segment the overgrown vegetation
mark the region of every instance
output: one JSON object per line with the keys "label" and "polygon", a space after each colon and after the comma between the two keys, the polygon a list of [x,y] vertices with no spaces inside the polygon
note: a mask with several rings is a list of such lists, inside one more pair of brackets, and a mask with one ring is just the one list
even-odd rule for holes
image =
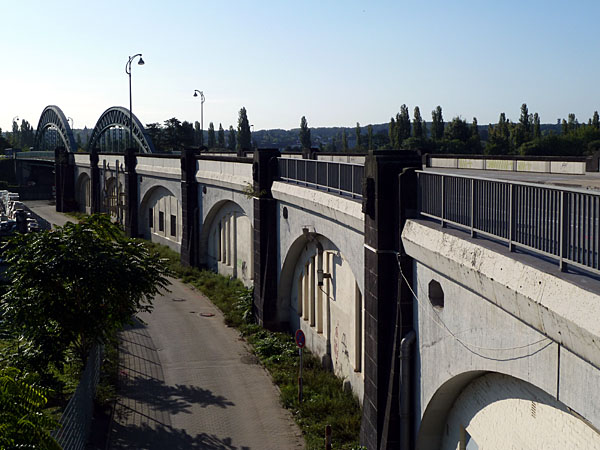
{"label": "overgrown vegetation", "polygon": [[168,260],[170,269],[178,276],[204,293],[223,313],[227,324],[238,329],[250,345],[262,364],[269,370],[274,381],[280,389],[282,404],[291,411],[296,421],[303,431],[308,449],[323,449],[324,432],[326,425],[332,425],[333,449],[349,449],[358,448],[361,412],[357,397],[343,389],[342,381],[330,372],[322,368],[320,361],[305,349],[303,358],[304,402],[298,403],[297,382],[299,367],[298,350],[291,334],[271,332],[254,323],[253,318],[253,297],[252,290],[247,288],[238,280],[225,277],[209,271],[183,267],[179,262],[179,255],[166,247],[144,241],[162,257]]}

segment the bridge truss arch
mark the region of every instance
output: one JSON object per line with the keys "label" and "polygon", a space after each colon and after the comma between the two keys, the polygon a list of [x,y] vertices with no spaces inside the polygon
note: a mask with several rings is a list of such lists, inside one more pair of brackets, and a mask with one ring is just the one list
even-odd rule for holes
{"label": "bridge truss arch", "polygon": [[88,143],[88,151],[91,151],[97,144],[103,133],[114,127],[124,127],[127,131],[131,129],[133,139],[140,148],[142,153],[156,153],[153,143],[142,124],[134,114],[132,117],[132,127],[130,124],[130,119],[129,110],[123,107],[111,107],[102,113],[93,130]]}
{"label": "bridge truss arch", "polygon": [[58,130],[57,131],[67,151],[74,153],[77,149],[77,145],[71,128],[66,117],[61,109],[55,105],[48,105],[43,111],[40,117],[36,131],[34,143],[34,148],[39,149],[42,138],[45,132],[50,129]]}

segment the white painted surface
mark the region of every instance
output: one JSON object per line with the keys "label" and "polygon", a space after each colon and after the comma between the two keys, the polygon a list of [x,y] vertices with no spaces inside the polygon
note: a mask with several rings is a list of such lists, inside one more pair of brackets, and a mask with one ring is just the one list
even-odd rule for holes
{"label": "white painted surface", "polygon": [[546,173],[550,172],[550,161],[542,161],[520,160],[516,160],[516,171],[521,172],[531,172]]}
{"label": "white painted surface", "polygon": [[570,162],[550,161],[550,172],[553,173],[566,174],[570,174],[585,175],[586,171],[586,162]]}
{"label": "white painted surface", "polygon": [[498,374],[489,374],[478,378],[465,388],[453,406],[447,422],[447,433],[444,437],[442,450],[460,450],[464,448],[466,438],[465,430],[478,447],[470,447],[488,450],[529,450],[600,449],[600,435],[592,428],[569,411],[566,407],[551,396],[529,384],[509,376]]}
{"label": "white painted surface", "polygon": [[459,160],[458,158],[458,168],[463,169],[478,169],[483,170],[485,167],[485,160],[483,159],[464,158],[460,158]]}
{"label": "white painted surface", "polygon": [[83,154],[75,153],[73,155],[74,157],[74,161],[76,166],[86,167],[90,167],[90,155],[88,154]]}
{"label": "white painted surface", "polygon": [[457,168],[458,162],[457,158],[442,158],[430,157],[430,167],[445,168]]}
{"label": "white painted surface", "polygon": [[485,170],[497,170],[510,171],[514,171],[516,165],[514,160],[489,159],[485,161]]}
{"label": "white painted surface", "polygon": [[181,179],[181,160],[178,158],[160,158],[148,156],[137,156],[137,161],[136,172],[141,175],[150,175],[168,177]]}
{"label": "white painted surface", "polygon": [[196,180],[201,183],[233,189],[242,190],[253,183],[252,174],[252,164],[247,163],[224,161],[198,160],[197,165],[198,169],[196,173]]}

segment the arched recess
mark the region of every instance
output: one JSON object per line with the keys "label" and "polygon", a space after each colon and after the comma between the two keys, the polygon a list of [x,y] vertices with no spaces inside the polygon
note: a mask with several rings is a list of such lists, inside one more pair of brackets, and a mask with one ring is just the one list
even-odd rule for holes
{"label": "arched recess", "polygon": [[146,192],[141,202],[139,213],[138,230],[140,234],[150,241],[162,243],[178,251],[181,243],[182,233],[182,210],[180,201],[170,190],[162,186],[154,186]]}
{"label": "arched recess", "polygon": [[86,173],[82,173],[79,177],[76,184],[76,196],[80,213],[81,212],[86,213],[91,213],[91,181],[89,175]]}
{"label": "arched recess", "polygon": [[253,285],[253,229],[251,221],[239,204],[229,200],[223,200],[216,203],[207,214],[200,236],[200,253],[205,265],[221,274],[238,278],[247,286]]}
{"label": "arched recess", "polygon": [[50,129],[56,130],[63,144],[67,151],[72,153],[77,151],[77,145],[75,141],[73,133],[69,125],[67,118],[59,107],[55,105],[48,105],[43,111],[40,117],[36,131],[34,143],[34,147],[37,151],[40,147],[41,140],[45,132]]}
{"label": "arched recess", "polygon": [[279,322],[288,322],[291,330],[301,329],[305,332],[307,346],[340,376],[349,380],[354,391],[362,398],[364,357],[364,306],[362,294],[351,266],[339,249],[340,248],[325,236],[307,230],[296,239],[285,256],[279,280],[277,309]]}
{"label": "arched recess", "polygon": [[105,180],[102,192],[102,210],[113,218],[117,220],[122,217],[124,205],[124,191],[122,183],[112,176]]}
{"label": "arched recess", "polygon": [[503,373],[474,371],[456,376],[440,387],[427,406],[418,435],[416,449],[474,449],[539,448],[550,449],[579,448],[600,448],[600,434],[579,416],[549,393],[521,379]]}
{"label": "arched recess", "polygon": [[132,125],[130,125],[130,118],[128,109],[121,107],[111,107],[102,113],[95,126],[90,137],[87,150],[90,151],[97,146],[100,136],[108,130],[114,127],[124,127],[128,132],[131,128],[133,139],[142,153],[156,153],[155,149],[151,139],[142,124],[134,114],[132,117]]}

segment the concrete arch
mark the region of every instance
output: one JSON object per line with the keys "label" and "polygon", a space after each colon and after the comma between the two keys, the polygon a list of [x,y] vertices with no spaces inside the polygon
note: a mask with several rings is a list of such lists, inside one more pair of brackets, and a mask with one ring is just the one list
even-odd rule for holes
{"label": "concrete arch", "polygon": [[253,242],[254,244],[252,222],[242,207],[237,203],[231,200],[222,200],[215,203],[207,214],[201,229],[199,243],[201,260],[205,265],[221,274],[238,278],[246,285],[251,285],[253,280]]}
{"label": "concrete arch", "polygon": [[132,120],[130,121],[129,109],[113,106],[104,111],[98,120],[93,130],[89,140],[87,150],[89,152],[96,147],[98,141],[103,133],[115,126],[124,128],[131,131],[133,139],[139,148],[143,153],[156,153],[153,143],[142,124],[136,116],[132,114]]}
{"label": "concrete arch", "polygon": [[66,117],[60,108],[55,105],[48,105],[43,111],[40,117],[36,131],[34,143],[34,149],[39,149],[42,137],[48,129],[53,129],[57,130],[63,144],[67,151],[73,153],[77,151],[77,145],[75,141],[73,133]]}
{"label": "concrete arch", "polygon": [[581,448],[600,448],[600,434],[584,420],[551,394],[521,379],[497,372],[480,372],[474,371],[461,374],[445,383],[436,393],[428,406],[420,428],[417,443],[417,449],[438,448],[442,449],[473,448],[499,449],[510,448],[542,448],[546,449]]}
{"label": "concrete arch", "polygon": [[139,234],[152,241],[166,245],[177,251],[181,250],[180,249],[182,234],[182,209],[180,200],[172,191],[163,186],[154,186],[146,191],[140,203],[138,227]]}
{"label": "concrete arch", "polygon": [[83,172],[79,176],[76,183],[76,190],[75,195],[77,200],[79,211],[85,213],[91,213],[91,181],[90,177],[87,173]]}
{"label": "concrete arch", "polygon": [[[352,266],[334,242],[325,236],[311,232],[307,232],[297,237],[290,247],[284,259],[279,279],[277,304],[278,322],[288,324],[291,330],[302,329],[306,336],[306,344],[312,352],[320,356],[325,364],[332,368],[335,373],[348,381],[359,398],[362,398],[364,379],[363,371],[364,363],[364,306],[361,290]],[[319,286],[319,271],[322,268],[324,274],[322,286]]]}

